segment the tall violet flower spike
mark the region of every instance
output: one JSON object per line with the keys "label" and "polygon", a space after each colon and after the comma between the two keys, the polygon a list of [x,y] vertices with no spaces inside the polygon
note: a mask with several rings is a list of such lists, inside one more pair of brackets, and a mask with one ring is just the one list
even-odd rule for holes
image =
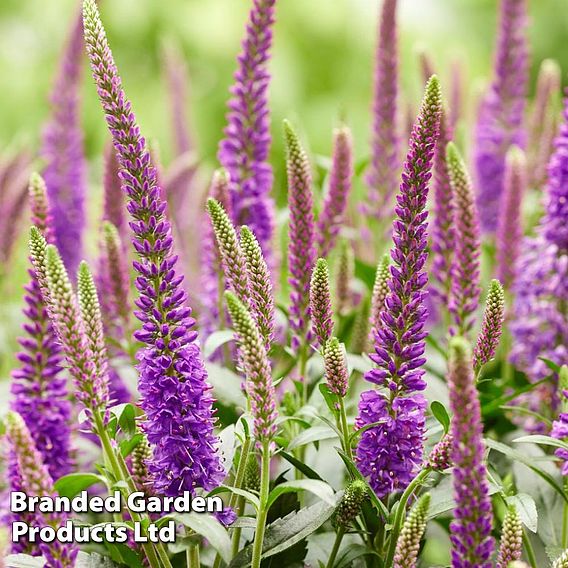
{"label": "tall violet flower spike", "polygon": [[85,223],[85,211],[84,202],[86,190],[85,161],[79,111],[79,90],[81,82],[81,70],[83,59],[83,25],[80,13],[73,24],[66,48],[63,54],[58,76],[51,97],[52,117],[45,130],[42,153],[46,161],[46,166],[43,173],[53,214],[55,235],[55,241],[70,273],[74,274],[82,255],[82,235]]}
{"label": "tall violet flower spike", "polygon": [[369,217],[390,218],[392,211],[392,199],[397,187],[397,177],[399,170],[399,138],[397,124],[398,64],[396,14],[397,0],[384,0],[379,22],[374,81],[373,114],[373,128],[371,142],[371,164],[367,175],[369,210]]}
{"label": "tall violet flower spike", "polygon": [[224,132],[226,137],[219,143],[218,160],[229,172],[231,183],[233,218],[236,225],[246,224],[251,228],[261,244],[265,256],[271,262],[270,250],[274,221],[274,203],[269,194],[272,188],[273,176],[271,167],[268,162],[268,155],[271,141],[269,123],[268,91],[270,76],[267,69],[272,43],[272,30],[275,19],[274,12],[276,0],[253,0],[241,53],[238,58],[238,67],[234,77],[236,81],[231,89],[232,96],[228,104],[228,124]]}
{"label": "tall violet flower spike", "polygon": [[[62,357],[60,348],[47,312],[35,270],[29,269],[30,280],[26,287],[24,315],[27,317],[24,326],[25,336],[18,340],[22,349],[17,357],[21,364],[12,374],[11,394],[13,399],[10,407],[21,416],[30,430],[36,447],[40,453],[52,478],[56,479],[70,472],[70,428],[71,404],[68,398],[66,379],[62,374]],[[32,174],[29,188],[32,223],[45,234],[48,240],[53,240],[52,221],[48,208],[45,184],[39,175]]]}
{"label": "tall violet flower spike", "polygon": [[423,328],[428,314],[424,303],[428,278],[424,268],[427,257],[427,209],[428,184],[438,135],[442,103],[439,81],[435,76],[428,81],[420,113],[413,129],[396,207],[397,218],[393,224],[393,243],[391,275],[388,282],[390,292],[385,301],[385,309],[381,314],[381,327],[377,331],[375,341],[375,353],[370,356],[377,366],[366,374],[365,378],[372,383],[386,387],[386,392],[371,390],[362,392],[356,424],[358,428],[377,422],[383,422],[362,432],[357,450],[357,462],[361,473],[367,477],[379,499],[396,490],[403,490],[415,475],[422,462],[426,401],[420,392],[425,388],[423,365],[426,333]]}
{"label": "tall violet flower spike", "polygon": [[511,505],[508,509],[503,522],[501,534],[501,538],[496,565],[496,568],[509,568],[510,563],[521,559],[522,549],[523,529],[522,524],[515,506]]}
{"label": "tall violet flower spike", "polygon": [[[202,221],[203,230],[201,252],[201,282],[203,293],[201,294],[202,306],[200,317],[201,332],[206,337],[224,325],[223,295],[225,288],[225,281],[222,264],[222,256],[218,246],[212,221],[209,215],[204,215]],[[209,189],[209,197],[217,201],[230,219],[231,213],[228,173],[223,169],[219,169],[214,172]]]}
{"label": "tall violet flower spike", "polygon": [[490,284],[489,291],[487,295],[485,311],[481,330],[479,334],[473,355],[473,359],[474,369],[477,374],[483,365],[493,359],[501,337],[504,319],[505,305],[505,296],[503,288],[498,280],[494,279]]}
{"label": "tall violet flower spike", "polygon": [[320,346],[325,349],[326,342],[330,339],[333,332],[333,317],[331,305],[331,299],[329,270],[326,259],[321,258],[317,261],[312,274],[310,289],[310,311],[314,333]]}
{"label": "tall violet flower spike", "polygon": [[269,268],[261,250],[260,244],[251,230],[246,225],[241,227],[240,236],[240,245],[245,258],[250,287],[251,303],[259,330],[265,341],[265,349],[269,352],[276,328],[275,315],[275,304],[272,283],[272,279]]}
{"label": "tall violet flower spike", "polygon": [[47,245],[37,228],[33,227],[30,234],[30,250],[34,266],[37,272],[41,262],[44,266],[46,286],[44,296],[47,302],[49,315],[69,366],[69,370],[76,386],[76,396],[85,407],[90,418],[97,412],[104,411],[108,404],[108,377],[101,373],[101,353],[95,355],[91,349],[90,339],[87,335],[80,308],[62,259],[54,245]]}
{"label": "tall violet flower spike", "polygon": [[484,462],[483,429],[481,418],[480,405],[473,372],[471,350],[467,341],[460,337],[455,337],[450,341],[449,356],[449,373],[450,405],[454,415],[451,430],[454,442],[452,451],[454,496],[456,503],[453,520],[450,527],[452,547],[452,567],[457,568],[490,568],[494,545],[491,535],[492,525],[492,509],[487,478],[487,470]]}
{"label": "tall violet flower spike", "polygon": [[449,309],[453,316],[456,328],[452,331],[462,336],[469,331],[473,324],[473,314],[477,308],[480,291],[480,241],[478,216],[475,204],[471,180],[461,157],[455,145],[450,142],[447,147],[447,163],[454,195],[455,203],[454,221],[455,225],[455,251],[451,269],[452,277]]}
{"label": "tall violet flower spike", "polygon": [[235,331],[241,348],[242,358],[246,375],[246,389],[250,401],[254,424],[255,439],[260,446],[265,442],[271,443],[276,431],[276,422],[277,416],[275,391],[272,380],[272,373],[270,363],[264,347],[264,341],[252,317],[244,304],[232,292],[226,291],[225,296]]}
{"label": "tall violet flower spike", "polygon": [[[546,200],[546,212],[536,231],[536,236],[525,239],[518,265],[517,280],[514,289],[515,301],[511,329],[514,338],[511,354],[511,361],[535,382],[549,375],[551,371],[540,358],[545,357],[561,366],[568,363],[568,314],[566,307],[568,300],[568,232],[565,225],[567,191],[565,186],[568,168],[568,98],[566,98],[562,124],[555,142],[555,150],[550,162]],[[549,381],[533,389],[528,401],[531,408],[545,416],[555,418],[558,408],[557,385]],[[541,423],[538,427],[542,432],[544,428]]]}
{"label": "tall violet flower spike", "polygon": [[353,145],[351,131],[346,125],[334,131],[334,136],[332,156],[332,165],[329,178],[329,188],[324,200],[323,208],[319,216],[317,225],[318,253],[321,257],[327,257],[329,253],[334,247],[343,222],[352,185],[353,169]]}
{"label": "tall violet flower spike", "polygon": [[[19,477],[17,481],[18,486],[29,496],[35,496],[54,497],[53,481],[46,467],[43,462],[41,453],[36,448],[29,430],[21,416],[13,411],[6,416],[6,430],[10,445],[10,450],[15,460]],[[50,544],[44,543],[39,544],[39,549],[45,560],[44,568],[72,568],[75,564],[75,559],[78,552],[74,545],[62,544],[56,540]],[[61,513],[42,513],[38,512],[34,514],[34,525],[40,527],[49,526],[56,529],[66,521],[65,516]],[[10,479],[13,488],[13,479]]]}
{"label": "tall violet flower spike", "polygon": [[528,51],[526,34],[527,22],[527,0],[501,0],[500,25],[495,62],[494,78],[480,105],[478,113],[475,137],[475,154],[474,159],[478,191],[477,202],[479,207],[482,230],[487,233],[492,233],[496,230],[501,196],[504,188],[505,156],[508,149],[512,144],[525,148],[525,133],[523,125],[523,119],[528,78]]}
{"label": "tall violet flower spike", "polygon": [[394,559],[393,568],[416,568],[417,564],[421,541],[425,531],[427,522],[427,515],[430,503],[430,495],[425,493],[418,501],[408,516],[405,522],[398,539]]}
{"label": "tall violet flower spike", "polygon": [[446,153],[446,147],[452,137],[452,129],[449,123],[447,109],[443,109],[440,125],[440,136],[435,155],[433,181],[434,205],[434,219],[432,227],[432,273],[435,285],[432,287],[432,291],[440,306],[446,306],[450,295],[452,274],[451,270],[455,244],[454,213],[454,199],[448,167]]}
{"label": "tall violet flower spike", "polygon": [[501,201],[496,239],[496,257],[497,277],[503,284],[506,289],[511,290],[516,274],[516,266],[520,253],[523,234],[521,215],[521,208],[523,197],[527,189],[527,170],[524,152],[514,145],[507,154],[504,181],[504,188]]}
{"label": "tall violet flower spike", "polygon": [[284,129],[287,151],[288,198],[290,211],[288,257],[291,290],[290,325],[294,334],[293,341],[296,348],[307,337],[309,325],[309,300],[310,278],[316,257],[314,216],[313,211],[312,179],[309,160],[296,134],[288,122],[284,120]]}
{"label": "tall violet flower spike", "polygon": [[193,493],[198,486],[207,490],[217,485],[224,475],[216,448],[218,440],[213,432],[214,421],[210,388],[193,328],[195,324],[182,285],[183,278],[176,273],[177,257],[172,254],[173,243],[171,226],[165,216],[166,205],[162,198],[145,140],[141,135],[134,115],[122,89],[120,80],[94,0],[84,0],[85,41],[99,95],[121,167],[121,178],[128,202],[134,246],[139,258],[133,265],[138,274],[135,284],[139,294],[136,315],[143,325],[135,336],[144,344],[138,355],[139,386],[142,407],[146,414],[144,428],[154,453],[148,465],[156,493],[175,496],[185,489]]}

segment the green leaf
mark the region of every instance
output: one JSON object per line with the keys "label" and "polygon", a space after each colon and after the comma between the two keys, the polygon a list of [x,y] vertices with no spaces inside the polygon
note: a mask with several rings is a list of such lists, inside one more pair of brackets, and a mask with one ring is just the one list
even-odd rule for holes
{"label": "green leaf", "polygon": [[544,362],[548,368],[554,372],[556,374],[560,372],[560,365],[559,365],[553,361],[544,357],[538,357],[538,359]]}
{"label": "green leaf", "polygon": [[486,446],[503,454],[515,461],[518,461],[533,471],[549,484],[562,498],[568,504],[568,497],[564,492],[562,486],[556,481],[552,475],[535,465],[534,458],[531,457],[511,448],[503,443],[490,439],[486,439],[485,442]]}
{"label": "green leaf", "polygon": [[112,415],[115,416],[122,431],[127,436],[133,436],[136,432],[136,417],[138,412],[135,406],[131,403],[125,403],[123,404],[115,405],[109,409]]}
{"label": "green leaf", "polygon": [[225,404],[239,407],[246,408],[246,399],[241,388],[242,378],[228,369],[214,363],[206,362],[205,364],[208,374],[208,378],[214,390],[216,398]]}
{"label": "green leaf", "polygon": [[173,514],[171,517],[196,533],[206,538],[208,542],[219,554],[226,563],[230,562],[232,556],[231,547],[231,540],[226,530],[220,522],[211,515],[199,514],[193,512],[184,514]]}
{"label": "green leaf", "polygon": [[[276,555],[303,540],[322,526],[333,514],[335,507],[324,502],[320,502],[314,505],[292,513],[283,518],[279,519],[267,527],[264,540],[262,557],[267,558]],[[252,557],[252,545],[249,545],[238,554],[229,565],[229,568],[244,568],[250,565]]]}
{"label": "green leaf", "polygon": [[122,457],[127,457],[139,444],[143,437],[143,433],[137,433],[129,439],[122,440],[119,445]]}
{"label": "green leaf", "polygon": [[234,334],[232,330],[220,330],[214,332],[209,336],[205,342],[203,349],[203,356],[205,360],[209,359],[212,354],[220,347],[229,342],[233,340]]}
{"label": "green leaf", "polygon": [[506,497],[506,500],[509,505],[514,505],[523,524],[533,533],[537,533],[538,525],[538,513],[534,499],[528,494],[521,493],[516,495]]}
{"label": "green leaf", "polygon": [[323,480],[317,472],[296,458],[292,455],[282,450],[277,454],[293,465],[297,469],[301,472],[309,479]]}
{"label": "green leaf", "polygon": [[303,491],[307,491],[319,497],[321,500],[333,505],[336,500],[334,496],[334,492],[331,486],[325,482],[320,480],[306,479],[301,479],[282,483],[276,486],[269,494],[267,508],[269,508],[281,494]]}
{"label": "green leaf", "polygon": [[339,556],[334,564],[334,568],[350,568],[355,560],[362,557],[371,555],[379,557],[378,552],[360,544],[352,544],[347,546],[343,553]]}
{"label": "green leaf", "polygon": [[6,565],[12,568],[43,568],[45,564],[45,560],[41,557],[34,557],[29,555],[23,554],[12,554],[4,558]]}
{"label": "green leaf", "polygon": [[105,477],[91,473],[71,473],[60,478],[55,482],[54,487],[58,494],[63,497],[73,498],[81,492],[98,483],[106,483]]}
{"label": "green leaf", "polygon": [[239,496],[243,497],[253,505],[257,511],[260,507],[260,502],[258,497],[252,493],[243,489],[239,488],[223,485],[216,488],[209,492],[208,496],[213,496],[225,492],[231,492]]}
{"label": "green leaf", "polygon": [[448,433],[450,425],[450,418],[448,413],[445,407],[441,402],[437,401],[432,401],[430,408],[432,414],[436,419],[444,428],[444,433]]}
{"label": "green leaf", "polygon": [[289,452],[296,448],[315,442],[328,439],[337,438],[337,433],[332,430],[327,426],[316,426],[304,431],[291,441],[287,448]]}
{"label": "green leaf", "polygon": [[532,443],[546,446],[550,446],[564,449],[568,451],[568,443],[548,436],[542,435],[527,435],[514,439],[513,442],[518,443]]}
{"label": "green leaf", "polygon": [[328,408],[333,416],[337,416],[338,412],[339,398],[337,394],[331,392],[328,385],[324,383],[320,383],[318,387],[325,401]]}

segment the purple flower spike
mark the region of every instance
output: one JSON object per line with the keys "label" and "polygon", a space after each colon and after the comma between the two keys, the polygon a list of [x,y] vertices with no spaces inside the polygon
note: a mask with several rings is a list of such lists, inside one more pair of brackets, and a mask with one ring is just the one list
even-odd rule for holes
{"label": "purple flower spike", "polygon": [[[10,446],[10,451],[14,466],[11,471],[12,476],[10,480],[11,489],[24,491],[28,496],[37,496],[54,497],[53,481],[47,469],[42,460],[42,456],[35,446],[31,434],[22,417],[13,411],[6,416],[6,431]],[[78,552],[74,545],[62,544],[56,540],[50,544],[42,543],[38,545],[40,554],[45,558],[45,568],[72,568],[75,564],[75,559]],[[31,514],[33,525],[41,527],[50,526],[55,529],[62,525],[66,519],[64,514],[55,512],[51,513],[36,512]]]}
{"label": "purple flower spike", "polygon": [[383,0],[382,10],[379,23],[375,68],[373,110],[373,128],[371,144],[371,164],[367,175],[369,210],[369,216],[373,218],[390,218],[392,213],[392,199],[397,186],[397,178],[399,170],[399,138],[397,124],[398,64],[396,14],[397,0]]}
{"label": "purple flower spike", "polygon": [[500,340],[504,320],[505,304],[505,297],[503,288],[498,280],[493,279],[490,284],[482,326],[474,351],[474,370],[478,373],[482,366],[491,360],[494,356]]}
{"label": "purple flower spike", "polygon": [[528,171],[530,178],[530,188],[540,188],[544,186],[547,180],[547,167],[554,149],[554,140],[557,134],[558,120],[561,92],[561,77],[562,73],[560,67],[556,61],[547,58],[541,64],[538,77],[537,91],[530,118],[530,127],[529,146],[527,151]]}
{"label": "purple flower spike", "polygon": [[512,144],[525,148],[525,132],[523,126],[523,119],[528,78],[528,50],[526,34],[527,22],[527,0],[501,0],[500,26],[495,63],[494,79],[480,105],[477,121],[475,137],[475,166],[478,191],[478,204],[482,228],[485,233],[492,233],[496,230],[501,196],[503,191],[506,152]]}
{"label": "purple flower spike", "polygon": [[173,243],[171,226],[165,215],[166,208],[146,144],[122,87],[95,1],[84,0],[85,41],[100,99],[119,160],[124,191],[128,199],[127,207],[132,219],[133,244],[139,258],[133,265],[138,274],[135,284],[139,293],[136,315],[142,324],[135,337],[145,345],[138,353],[139,387],[142,407],[146,414],[144,428],[154,453],[148,467],[154,478],[154,489],[159,494],[176,495],[185,490],[194,493],[199,486],[207,490],[217,485],[224,475],[216,449],[218,441],[213,432],[214,421],[210,388],[196,337],[195,326],[182,284],[183,279],[176,271],[177,257],[172,253]]}
{"label": "purple flower spike", "polygon": [[[226,280],[223,273],[223,261],[222,254],[218,245],[212,220],[209,215],[204,215],[202,220],[203,226],[203,239],[201,249],[201,278],[202,290],[201,299],[203,305],[199,320],[202,332],[206,338],[216,330],[222,327],[224,311],[222,306]],[[215,200],[227,214],[230,219],[231,215],[231,210],[228,173],[223,168],[214,172],[209,189],[209,198]]]}
{"label": "purple flower spike", "polygon": [[320,257],[327,257],[329,253],[334,247],[343,223],[349,195],[352,186],[353,168],[353,145],[350,128],[344,126],[335,131],[332,156],[332,165],[329,182],[329,189],[324,200],[323,208],[318,220],[317,228],[319,251]]}
{"label": "purple flower spike", "polygon": [[450,404],[453,414],[451,433],[454,441],[452,450],[454,493],[456,504],[453,521],[450,527],[452,547],[452,567],[457,568],[490,568],[494,545],[491,535],[492,525],[492,508],[487,477],[487,470],[484,462],[483,431],[479,399],[475,384],[470,346],[463,338],[455,337],[450,341],[449,374]]}
{"label": "purple flower spike", "polygon": [[434,205],[434,219],[432,229],[432,274],[434,282],[432,288],[433,294],[438,301],[438,306],[447,306],[451,288],[451,268],[455,245],[454,210],[454,198],[446,155],[446,148],[452,137],[452,129],[448,119],[448,111],[443,109],[440,125],[440,136],[435,155],[433,181]]}
{"label": "purple flower spike", "polygon": [[[563,122],[555,144],[555,151],[550,162],[546,201],[546,212],[537,229],[535,237],[525,239],[518,267],[515,289],[514,317],[511,322],[511,328],[514,339],[511,355],[512,362],[528,374],[531,380],[536,381],[550,375],[550,370],[539,357],[545,357],[560,365],[568,364],[568,315],[565,307],[568,300],[568,231],[562,219],[567,213],[566,173],[568,169],[568,99],[566,97]],[[536,388],[529,400],[531,408],[548,416],[557,410],[556,385],[550,382]]]}
{"label": "purple flower spike", "polygon": [[226,291],[225,296],[242,355],[243,364],[246,375],[246,389],[250,402],[254,423],[255,439],[260,447],[265,442],[271,443],[276,431],[276,420],[278,416],[274,386],[273,386],[271,366],[264,345],[264,339],[261,335],[258,328],[251,315],[243,303],[232,292]]}
{"label": "purple flower spike", "polygon": [[325,351],[326,342],[331,338],[333,331],[333,315],[331,305],[331,297],[329,275],[329,268],[325,259],[319,258],[313,270],[310,288],[310,310],[312,321],[313,330],[320,346]]}
{"label": "purple flower spike", "polygon": [[294,341],[299,345],[307,337],[309,326],[309,301],[310,279],[316,256],[315,241],[315,230],[313,208],[312,180],[309,160],[296,134],[288,122],[284,120],[284,128],[287,150],[288,197],[290,212],[288,260],[288,265],[291,276],[290,281],[291,289],[290,325],[295,335]]}
{"label": "purple flower spike", "polygon": [[451,331],[461,336],[469,331],[473,325],[473,315],[478,305],[480,290],[479,282],[480,278],[480,246],[479,225],[477,211],[475,204],[471,180],[459,152],[453,143],[449,143],[447,147],[447,161],[455,202],[454,222],[455,226],[455,250],[451,269],[452,279],[449,309],[453,316],[456,328]]}
{"label": "purple flower spike", "polygon": [[521,215],[522,200],[527,189],[527,170],[524,152],[514,145],[507,154],[504,182],[504,189],[500,206],[499,217],[496,239],[496,257],[497,277],[506,289],[511,289],[516,275],[516,266],[520,252],[523,234]]}
{"label": "purple flower spike", "polygon": [[79,91],[81,80],[81,69],[84,55],[83,48],[83,25],[80,13],[73,25],[67,45],[62,59],[58,77],[51,96],[52,118],[45,130],[42,153],[46,161],[46,166],[43,173],[53,213],[55,234],[55,242],[70,273],[74,275],[82,255],[82,236],[85,224],[85,211],[84,202],[86,191],[85,168],[85,159],[83,149],[83,137],[80,124],[79,107]]}
{"label": "purple flower spike", "polygon": [[563,118],[559,134],[555,141],[555,150],[550,161],[548,175],[549,176],[546,209],[546,213],[544,221],[545,226],[544,235],[549,242],[556,245],[562,251],[568,251],[568,225],[565,221],[568,217],[568,142],[568,96],[566,97]]}
{"label": "purple flower spike", "polygon": [[272,44],[272,30],[275,19],[274,12],[275,0],[253,0],[241,53],[238,58],[238,67],[234,77],[235,83],[231,89],[232,97],[228,104],[228,124],[224,132],[226,137],[219,143],[218,160],[229,172],[231,183],[233,218],[236,225],[248,225],[257,237],[270,264],[271,257],[270,250],[274,224],[274,203],[270,195],[273,179],[272,169],[267,160],[271,141],[269,126],[268,91],[270,76],[267,68]]}
{"label": "purple flower spike", "polygon": [[377,366],[364,376],[368,381],[386,387],[386,392],[366,391],[361,396],[356,424],[358,428],[379,421],[381,425],[368,429],[362,434],[357,450],[357,460],[361,473],[367,477],[377,496],[381,498],[394,491],[403,490],[415,475],[422,461],[426,401],[418,391],[424,390],[423,370],[426,333],[423,328],[428,314],[424,303],[427,278],[424,268],[427,257],[427,209],[428,185],[439,129],[442,104],[439,80],[434,76],[428,82],[420,113],[413,128],[408,155],[404,167],[396,211],[398,217],[393,224],[393,250],[391,254],[394,264],[390,267],[389,290],[381,316],[381,325],[375,336],[375,353],[370,356]]}
{"label": "purple flower spike", "polygon": [[[56,479],[70,472],[71,465],[70,452],[70,431],[71,404],[68,398],[66,379],[62,374],[62,359],[61,350],[48,315],[35,271],[31,268],[29,272],[30,280],[26,288],[24,315],[27,320],[23,328],[26,335],[18,340],[22,349],[17,357],[21,364],[19,368],[13,372],[11,390],[13,398],[11,408],[22,416],[32,435],[36,448],[40,452],[52,478]],[[51,217],[48,210],[45,184],[39,175],[33,174],[30,180],[30,202],[32,213],[32,221],[46,236],[50,241],[53,237]]]}

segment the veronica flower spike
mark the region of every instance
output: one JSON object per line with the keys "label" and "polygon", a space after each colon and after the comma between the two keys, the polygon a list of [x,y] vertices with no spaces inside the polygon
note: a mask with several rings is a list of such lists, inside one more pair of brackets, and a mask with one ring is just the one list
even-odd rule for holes
{"label": "veronica flower spike", "polygon": [[141,135],[129,102],[125,96],[95,1],[85,0],[83,9],[85,42],[100,100],[118,158],[123,189],[127,197],[127,207],[131,217],[132,242],[139,259],[133,264],[138,275],[135,282],[138,293],[136,315],[143,326],[135,335],[143,345],[138,354],[139,389],[141,394],[141,405],[146,414],[144,426],[153,454],[148,466],[154,480],[154,490],[159,494],[176,495],[185,490],[194,493],[199,486],[207,490],[219,484],[224,474],[217,451],[217,439],[213,432],[214,422],[211,396],[190,309],[176,268],[177,258],[173,253],[173,240],[171,226],[165,215],[166,207],[145,140]]}
{"label": "veronica flower spike", "polygon": [[242,51],[238,58],[238,67],[234,77],[235,83],[231,89],[232,97],[229,101],[225,137],[219,145],[218,160],[229,172],[231,188],[233,219],[237,225],[247,224],[256,235],[269,262],[271,261],[270,251],[274,221],[274,203],[270,195],[273,179],[272,169],[268,161],[268,156],[271,140],[269,122],[268,91],[270,80],[268,69],[272,40],[276,0],[253,0],[242,46]]}
{"label": "veronica flower spike", "polygon": [[370,356],[376,366],[364,376],[369,382],[386,387],[386,391],[369,390],[362,393],[359,404],[359,413],[356,423],[357,429],[376,422],[382,423],[364,431],[360,437],[357,453],[357,465],[379,498],[406,488],[422,464],[422,459],[426,401],[421,393],[426,385],[423,375],[427,310],[424,304],[427,275],[424,270],[427,257],[427,212],[426,207],[430,174],[438,135],[442,103],[439,80],[434,76],[428,82],[419,116],[414,124],[396,207],[397,217],[393,224],[393,265],[390,269],[389,290],[381,316],[381,326],[375,336],[375,353]]}

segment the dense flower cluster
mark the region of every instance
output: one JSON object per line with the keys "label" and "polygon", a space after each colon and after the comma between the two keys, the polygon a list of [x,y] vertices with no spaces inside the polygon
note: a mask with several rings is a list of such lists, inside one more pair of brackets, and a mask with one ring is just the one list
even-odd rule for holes
{"label": "dense flower cluster", "polygon": [[238,68],[235,74],[235,82],[231,90],[232,96],[228,104],[228,124],[225,130],[225,137],[220,143],[218,155],[219,161],[229,172],[231,188],[233,219],[237,225],[246,224],[250,226],[259,240],[265,254],[269,256],[274,222],[274,203],[269,194],[272,188],[272,169],[267,160],[271,140],[269,125],[268,90],[270,78],[267,68],[272,42],[272,29],[275,19],[275,8],[276,0],[254,0],[247,25],[242,51],[238,59]]}
{"label": "dense flower cluster", "polygon": [[377,366],[364,376],[368,381],[385,387],[385,393],[372,390],[362,393],[356,426],[360,428],[368,424],[383,422],[378,426],[367,429],[361,436],[357,450],[357,460],[361,472],[369,478],[371,486],[380,497],[406,487],[421,465],[426,401],[420,392],[425,388],[423,365],[426,333],[424,329],[427,313],[424,300],[427,277],[424,268],[427,257],[426,208],[428,185],[439,128],[442,101],[438,79],[434,76],[427,84],[421,110],[413,129],[396,208],[397,218],[393,225],[393,243],[391,275],[388,282],[390,292],[385,301],[385,309],[381,314],[381,327],[376,332],[375,353],[370,356]]}

